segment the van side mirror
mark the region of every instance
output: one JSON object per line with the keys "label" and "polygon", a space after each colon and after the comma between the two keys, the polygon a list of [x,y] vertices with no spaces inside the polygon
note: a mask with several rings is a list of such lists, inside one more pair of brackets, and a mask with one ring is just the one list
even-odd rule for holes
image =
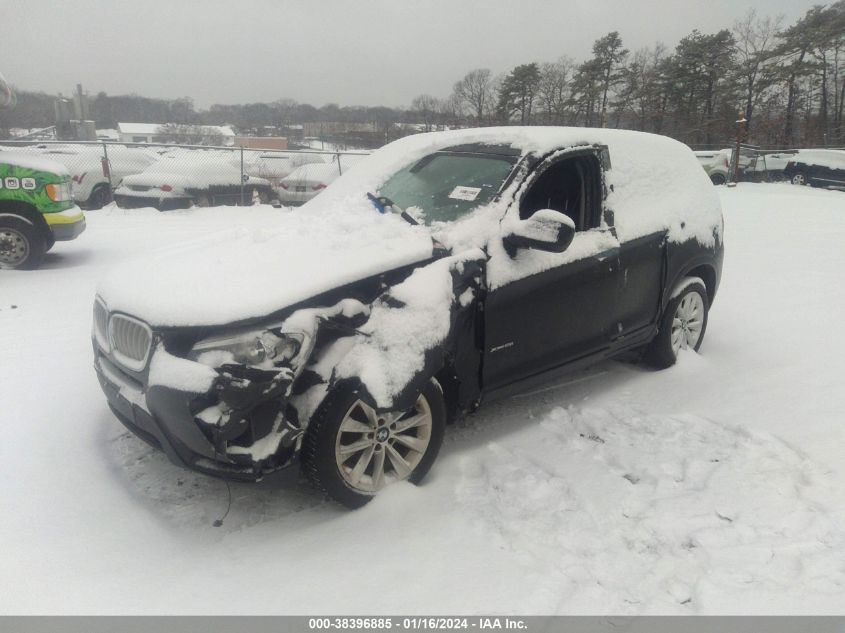
{"label": "van side mirror", "polygon": [[503,239],[504,246],[509,255],[513,257],[519,249],[532,249],[558,253],[565,251],[571,243],[575,234],[575,225],[571,218],[557,211],[549,209],[543,209],[536,212],[529,218],[511,223],[508,232]]}

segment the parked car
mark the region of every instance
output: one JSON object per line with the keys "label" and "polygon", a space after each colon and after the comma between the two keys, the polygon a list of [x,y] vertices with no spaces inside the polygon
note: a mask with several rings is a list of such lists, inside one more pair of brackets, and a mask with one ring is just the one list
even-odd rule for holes
{"label": "parked car", "polygon": [[296,169],[278,182],[277,195],[281,203],[291,205],[303,204],[317,195],[327,188],[329,184],[340,176],[337,164],[321,163],[305,165]]}
{"label": "parked car", "polygon": [[728,182],[730,173],[730,150],[719,150],[717,151],[695,151],[694,153],[697,158],[714,185],[722,185]]}
{"label": "parked car", "polygon": [[34,269],[40,265],[46,252],[52,248],[56,241],[68,241],[77,238],[86,227],[84,215],[72,198],[70,174],[63,165],[26,152],[0,151],[0,269]]}
{"label": "parked car", "polygon": [[785,177],[794,185],[809,185],[817,187],[845,188],[845,151],[839,150],[799,150],[788,162],[784,170]]}
{"label": "parked car", "polygon": [[314,484],[350,508],[363,505],[388,483],[400,480],[420,481],[435,461],[447,422],[489,401],[588,364],[636,349],[655,367],[672,366],[682,349],[699,350],[722,272],[723,230],[719,198],[689,148],[669,138],[631,131],[540,127],[509,127],[410,135],[375,152],[296,213],[284,214],[258,234],[239,230],[119,266],[100,283],[94,306],[93,338],[96,370],[112,411],[132,431],[185,467],[215,475],[252,481],[297,462]]}
{"label": "parked car", "polygon": [[189,207],[193,205],[200,206],[250,204],[256,196],[261,202],[268,202],[275,196],[268,180],[244,174],[243,188],[240,170],[232,165],[228,159],[218,155],[196,151],[166,154],[140,174],[126,176],[114,194],[115,203],[124,208],[153,207],[163,211]]}
{"label": "parked car", "polygon": [[112,201],[112,187],[118,187],[125,176],[140,173],[159,159],[157,153],[141,148],[129,148],[119,145],[110,145],[106,151],[109,157],[106,161],[103,145],[89,145],[42,144],[27,149],[67,166],[72,178],[74,199],[85,209],[98,209]]}
{"label": "parked car", "polygon": [[[260,153],[250,152],[244,152],[244,170],[248,175],[262,178],[270,182],[274,189],[279,190],[279,182],[301,166],[313,164],[318,165],[326,164],[321,155],[316,153],[276,152],[265,152]],[[232,156],[233,164],[239,167],[240,154],[236,153]]]}

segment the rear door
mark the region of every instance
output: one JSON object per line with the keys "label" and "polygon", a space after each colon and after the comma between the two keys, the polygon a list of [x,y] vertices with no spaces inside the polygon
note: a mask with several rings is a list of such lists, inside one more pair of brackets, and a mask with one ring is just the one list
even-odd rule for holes
{"label": "rear door", "polygon": [[619,274],[617,278],[617,293],[615,305],[615,321],[613,325],[613,340],[620,339],[635,335],[655,323],[658,315],[661,292],[664,282],[666,230],[661,231],[627,241],[621,241],[619,249]]}

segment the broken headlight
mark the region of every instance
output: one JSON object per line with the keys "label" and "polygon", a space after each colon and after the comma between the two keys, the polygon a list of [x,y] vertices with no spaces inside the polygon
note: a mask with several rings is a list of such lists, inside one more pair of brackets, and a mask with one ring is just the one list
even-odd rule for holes
{"label": "broken headlight", "polygon": [[283,366],[299,366],[300,357],[310,346],[309,336],[303,332],[265,329],[207,338],[194,345],[188,357],[191,360],[214,367],[232,363],[239,364],[265,369],[271,369]]}

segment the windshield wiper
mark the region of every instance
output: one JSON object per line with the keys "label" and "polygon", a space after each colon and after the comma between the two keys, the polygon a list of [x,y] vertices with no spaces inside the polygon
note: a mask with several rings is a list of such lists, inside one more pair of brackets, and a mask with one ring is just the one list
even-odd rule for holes
{"label": "windshield wiper", "polygon": [[418,221],[406,211],[400,207],[389,198],[384,196],[378,197],[367,191],[367,197],[380,213],[383,214],[387,213],[387,206],[398,212],[402,218],[412,225],[419,225]]}

